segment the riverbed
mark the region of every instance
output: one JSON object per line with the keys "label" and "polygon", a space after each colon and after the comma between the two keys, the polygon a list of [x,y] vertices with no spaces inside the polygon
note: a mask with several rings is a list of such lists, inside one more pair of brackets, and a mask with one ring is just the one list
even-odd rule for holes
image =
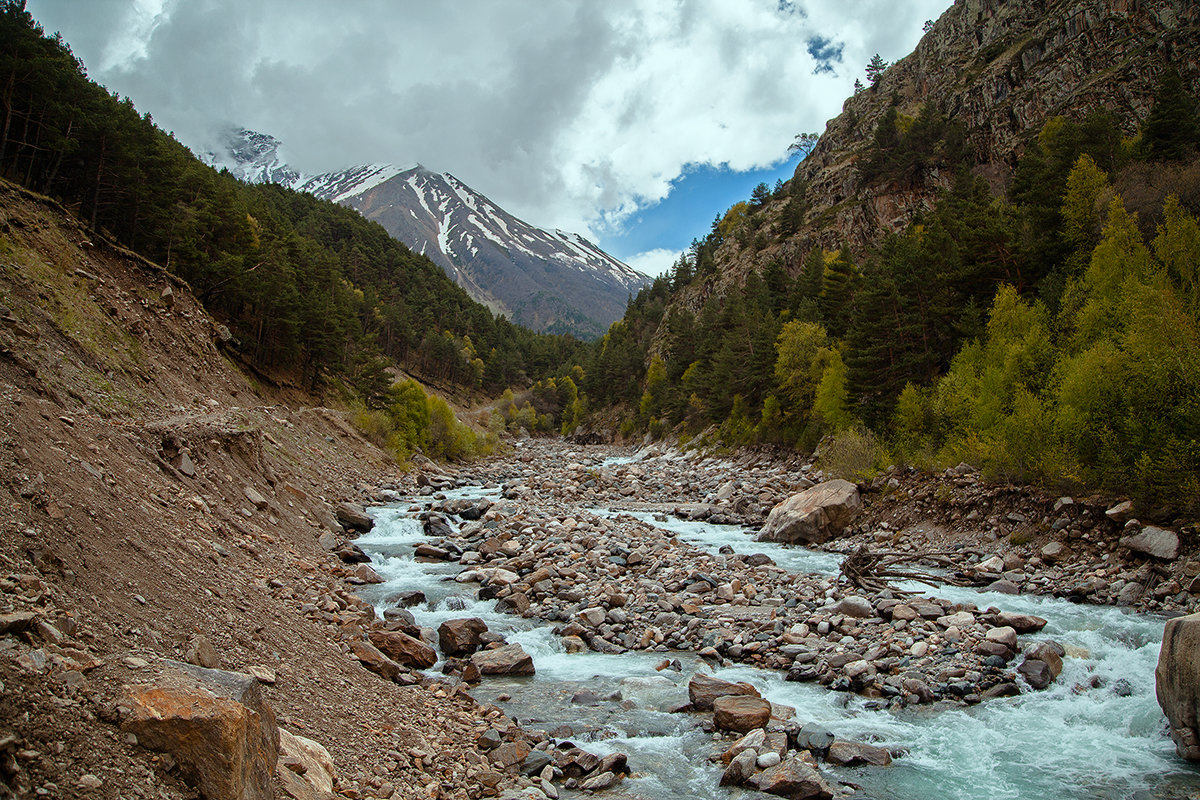
{"label": "riverbed", "polygon": [[[751,682],[770,701],[794,707],[798,721],[819,723],[839,738],[875,743],[901,755],[887,768],[838,769],[822,766],[832,779],[859,786],[867,797],[894,800],[934,798],[1106,798],[1194,796],[1200,789],[1200,773],[1176,757],[1154,694],[1154,670],[1162,635],[1163,620],[1111,607],[1077,605],[1051,598],[989,594],[945,585],[932,593],[946,599],[1041,616],[1049,621],[1039,638],[1053,638],[1068,648],[1063,673],[1049,689],[967,706],[950,703],[878,711],[870,700],[807,683],[788,683],[780,672],[733,665],[715,670],[721,679]],[[459,563],[414,561],[413,547],[426,538],[413,510],[427,500],[416,498],[374,510],[375,530],[357,540],[386,582],[363,593],[382,612],[388,596],[400,591],[422,590],[428,602],[411,609],[419,625],[435,628],[446,619],[476,616],[532,655],[538,673],[532,678],[489,678],[471,691],[480,701],[495,702],[524,726],[584,744],[595,753],[626,752],[634,775],[620,790],[627,795],[658,799],[747,797],[754,793],[717,787],[721,769],[707,760],[721,746],[701,728],[702,716],[667,711],[687,701],[687,680],[696,669],[709,669],[693,652],[565,653],[549,624],[494,611],[494,601],[477,601],[471,585],[453,582]],[[778,566],[789,571],[835,574],[838,556],[790,546],[753,542],[750,531],[638,512],[641,518],[708,552],[768,553]],[[483,496],[482,490],[466,488],[451,494],[458,497]],[[678,662],[679,669],[658,669],[665,660]]]}

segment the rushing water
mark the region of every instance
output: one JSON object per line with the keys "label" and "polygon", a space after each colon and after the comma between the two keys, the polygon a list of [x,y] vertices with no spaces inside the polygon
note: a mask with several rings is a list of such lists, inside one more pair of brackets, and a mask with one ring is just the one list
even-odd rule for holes
{"label": "rushing water", "polygon": [[[949,600],[1042,616],[1050,621],[1042,634],[1067,646],[1063,674],[1049,689],[972,706],[916,707],[896,712],[866,709],[863,699],[807,684],[785,682],[781,673],[738,666],[717,671],[720,678],[752,682],[767,699],[796,708],[798,721],[820,723],[841,738],[875,742],[907,752],[886,769],[828,770],[835,779],[854,783],[879,800],[1010,798],[1065,798],[1194,797],[1200,790],[1200,773],[1176,757],[1154,694],[1154,671],[1161,639],[1162,620],[1107,607],[1077,605],[1051,598],[991,594],[946,586],[935,593]],[[386,582],[365,592],[381,611],[392,592],[419,589],[429,602],[411,609],[419,624],[434,627],[449,618],[476,616],[532,654],[538,673],[532,678],[489,679],[472,691],[482,702],[509,695],[499,704],[524,725],[572,737],[597,753],[624,751],[636,776],[625,783],[625,791],[649,798],[728,798],[754,794],[717,787],[720,770],[706,760],[716,746],[695,715],[667,713],[687,700],[686,681],[698,663],[691,654],[566,654],[546,624],[493,611],[494,602],[474,600],[473,585],[454,583],[458,563],[416,563],[412,548],[424,538],[421,523],[404,507],[376,508],[374,530],[357,540]],[[767,552],[785,570],[836,573],[837,556],[752,540],[745,530],[692,521],[654,519],[653,513],[632,514],[712,553],[726,545],[741,553]],[[657,669],[666,655],[683,662],[683,672]],[[584,689],[600,700],[593,704],[573,703],[571,698]],[[452,496],[482,496],[479,489],[454,492]]]}

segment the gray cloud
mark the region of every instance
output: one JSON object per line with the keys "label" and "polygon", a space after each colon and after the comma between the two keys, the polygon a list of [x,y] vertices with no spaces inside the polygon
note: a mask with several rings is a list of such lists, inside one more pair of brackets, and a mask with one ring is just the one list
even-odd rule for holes
{"label": "gray cloud", "polygon": [[133,101],[195,150],[211,144],[216,129],[232,122],[281,138],[294,165],[311,173],[368,161],[417,162],[452,173],[534,224],[596,233],[663,197],[689,164],[727,164],[734,169],[761,167],[780,159],[798,131],[823,129],[874,51],[893,61],[908,52],[920,36],[922,21],[938,15],[951,0],[859,0],[854,3],[702,0],[610,0],[600,3],[554,0],[457,0],[453,3],[371,0],[336,5],[320,0],[29,0],[30,11],[51,31],[61,31],[94,78]]}

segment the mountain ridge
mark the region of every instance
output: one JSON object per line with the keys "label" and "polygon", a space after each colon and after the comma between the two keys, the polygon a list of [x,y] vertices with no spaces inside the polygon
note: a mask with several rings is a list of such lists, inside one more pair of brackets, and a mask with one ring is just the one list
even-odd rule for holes
{"label": "mountain ridge", "polygon": [[379,223],[395,238],[434,262],[473,297],[493,311],[533,330],[548,333],[569,333],[586,338],[597,338],[624,313],[628,299],[651,280],[576,233],[540,228],[519,219],[448,172],[436,172],[418,165],[365,164],[316,175],[307,175],[285,163],[279,139],[243,128],[230,128],[223,140],[224,152],[208,151],[201,156],[210,165],[228,168],[236,176],[249,182],[272,182],[353,208],[365,217]]}

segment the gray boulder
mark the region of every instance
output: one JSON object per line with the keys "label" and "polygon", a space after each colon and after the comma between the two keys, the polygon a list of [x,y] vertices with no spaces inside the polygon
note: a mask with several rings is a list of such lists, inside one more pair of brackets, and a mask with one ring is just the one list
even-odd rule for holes
{"label": "gray boulder", "polygon": [[840,535],[862,509],[861,499],[856,485],[845,480],[837,479],[819,484],[789,498],[772,509],[758,536],[758,540],[796,544],[813,544],[825,542]]}
{"label": "gray boulder", "polygon": [[1178,535],[1174,531],[1153,526],[1146,526],[1138,533],[1120,538],[1119,545],[1139,554],[1147,555],[1160,560],[1173,560],[1178,557],[1180,544]]}

